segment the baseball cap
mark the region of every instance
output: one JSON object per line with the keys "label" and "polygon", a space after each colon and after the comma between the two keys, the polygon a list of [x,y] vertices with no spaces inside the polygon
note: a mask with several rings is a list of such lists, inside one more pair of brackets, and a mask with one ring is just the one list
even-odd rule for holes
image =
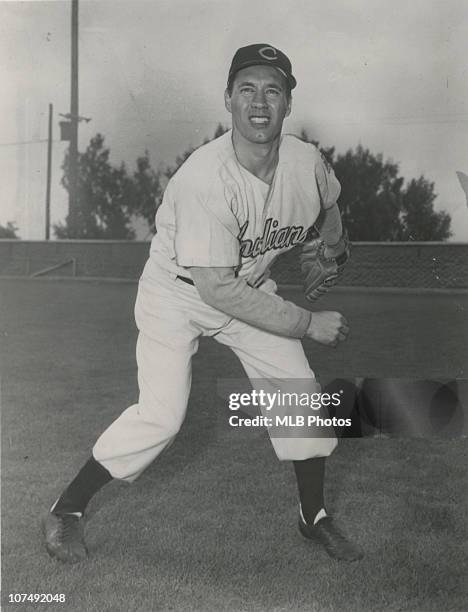
{"label": "baseball cap", "polygon": [[287,80],[291,89],[295,87],[297,83],[292,73],[292,67],[289,58],[280,50],[268,44],[258,43],[239,48],[236,52],[233,58],[229,72],[228,79],[228,83],[232,82],[234,75],[240,70],[247,67],[255,65],[266,65],[273,66],[283,74]]}

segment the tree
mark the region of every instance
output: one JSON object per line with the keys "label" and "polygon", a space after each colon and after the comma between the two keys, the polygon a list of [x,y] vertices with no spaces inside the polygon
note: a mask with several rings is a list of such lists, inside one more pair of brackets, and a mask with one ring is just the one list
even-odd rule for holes
{"label": "tree", "polygon": [[137,159],[137,168],[133,175],[132,188],[132,211],[134,215],[141,217],[147,222],[151,233],[155,233],[155,212],[161,203],[163,192],[159,173],[153,170],[150,163],[149,151],[145,151],[145,154]]}
{"label": "tree", "polygon": [[418,179],[411,179],[403,194],[403,219],[406,229],[401,239],[421,241],[426,240],[444,240],[452,235],[450,230],[451,218],[446,212],[435,212],[433,208],[433,203],[436,198],[434,191],[434,183],[429,182],[422,176]]}
{"label": "tree", "polygon": [[17,233],[18,229],[15,223],[13,222],[7,222],[6,226],[0,225],[0,239],[18,239]]}
{"label": "tree", "polygon": [[401,191],[404,179],[398,176],[398,166],[390,161],[384,162],[381,154],[375,156],[358,145],[355,151],[349,150],[343,155],[339,155],[334,163],[334,169],[342,187],[342,191],[339,200],[343,221],[346,226],[351,240],[400,240],[403,229],[401,214],[402,203],[401,198]]}
{"label": "tree", "polygon": [[[70,220],[68,215],[64,225],[60,224],[54,226],[55,233],[58,238],[104,239],[132,239],[136,236],[132,226],[132,215],[134,187],[123,162],[119,167],[113,167],[109,161],[110,151],[104,147],[104,137],[98,133],[90,142],[85,152],[78,155],[78,186],[77,190],[78,220],[78,228],[70,227]],[[69,185],[69,157],[67,153],[62,167],[65,172],[61,182],[68,191]]]}
{"label": "tree", "polygon": [[[342,187],[339,202],[344,223],[352,240],[384,241],[411,240],[445,240],[451,236],[450,226],[451,220],[447,213],[434,211],[436,196],[433,183],[422,176],[407,182],[399,174],[399,165],[390,160],[384,160],[382,154],[373,154],[359,145],[355,150],[349,149],[346,153],[336,155],[334,147],[321,149],[322,154],[333,166]],[[190,147],[176,158],[175,164],[160,171],[153,170],[148,151],[136,160],[136,170],[130,175],[124,163],[116,167],[109,162],[110,152],[104,145],[104,137],[98,133],[90,142],[85,152],[78,156],[78,228],[71,228],[68,216],[65,223],[54,226],[57,238],[122,239],[132,239],[136,236],[132,225],[136,217],[144,219],[148,225],[150,234],[155,232],[154,224],[155,214],[162,201],[164,186],[196,148]],[[10,222],[5,229],[0,226],[0,237],[16,237],[16,228]],[[68,153],[64,159],[62,184],[68,189],[69,164]],[[218,123],[213,136],[205,138],[204,144],[224,134],[229,129]],[[306,131],[302,130],[299,138],[319,146],[318,142],[310,139]]]}
{"label": "tree", "polygon": [[[352,241],[395,241],[399,240],[432,241],[443,241],[451,236],[450,226],[451,218],[446,212],[436,212],[434,208],[435,194],[434,185],[422,176],[417,179],[411,179],[405,186],[405,179],[399,175],[399,166],[391,160],[384,160],[382,154],[374,154],[360,145],[354,150],[350,148],[346,153],[335,156],[334,148],[320,150],[333,166],[342,188],[339,202],[343,220]],[[317,141],[310,140],[306,131],[302,130],[300,138],[319,146]]]}
{"label": "tree", "polygon": [[[71,227],[71,221],[68,215],[64,224],[55,225],[54,230],[57,238],[104,239],[135,239],[133,224],[136,218],[143,218],[149,226],[149,235],[155,231],[154,223],[156,211],[162,201],[164,184],[196,148],[192,147],[176,158],[175,166],[169,166],[162,172],[152,169],[148,151],[136,159],[136,169],[131,176],[124,163],[115,168],[109,161],[110,151],[104,145],[104,137],[99,133],[91,139],[85,152],[78,155],[77,220],[77,227]],[[64,171],[62,184],[68,191],[69,185],[69,157],[67,152],[62,167]],[[221,135],[228,130],[220,124],[216,128],[213,139]],[[207,138],[204,142],[209,142],[212,138]]]}

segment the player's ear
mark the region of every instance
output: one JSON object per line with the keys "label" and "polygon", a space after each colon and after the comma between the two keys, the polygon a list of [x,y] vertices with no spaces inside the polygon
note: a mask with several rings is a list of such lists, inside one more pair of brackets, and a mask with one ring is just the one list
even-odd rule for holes
{"label": "player's ear", "polygon": [[285,117],[288,117],[290,115],[292,106],[292,97],[290,96],[287,103],[287,107],[285,115]]}
{"label": "player's ear", "polygon": [[227,89],[226,89],[224,93],[225,107],[228,112],[231,113],[231,97]]}

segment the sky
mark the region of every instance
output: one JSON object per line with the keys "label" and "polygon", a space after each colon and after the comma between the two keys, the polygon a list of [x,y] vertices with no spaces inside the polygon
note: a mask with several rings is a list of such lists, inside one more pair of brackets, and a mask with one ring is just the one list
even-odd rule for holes
{"label": "sky", "polygon": [[[148,149],[153,167],[173,163],[176,156],[213,133],[219,122],[229,126],[231,118],[224,108],[223,94],[229,65],[236,48],[259,41],[279,47],[290,57],[298,84],[293,93],[293,112],[284,125],[284,131],[298,133],[303,127],[324,146],[335,146],[338,153],[360,145],[398,163],[401,175],[408,179],[423,175],[435,184],[437,210],[446,210],[452,217],[453,240],[468,242],[468,206],[455,171],[468,172],[468,3],[464,0],[275,0],[121,0],[79,1],[79,61],[80,115],[92,118],[79,127],[79,147],[82,152],[96,132],[103,134],[113,162],[134,169],[136,158]],[[60,185],[62,160],[68,143],[59,141],[59,113],[70,112],[70,26],[71,4],[68,0],[21,2],[0,1],[0,84],[0,164],[2,180],[0,222],[15,221],[22,239],[42,239],[45,234],[45,209],[48,114],[49,103],[54,107],[51,211],[52,223],[63,221],[67,211],[67,194]]]}

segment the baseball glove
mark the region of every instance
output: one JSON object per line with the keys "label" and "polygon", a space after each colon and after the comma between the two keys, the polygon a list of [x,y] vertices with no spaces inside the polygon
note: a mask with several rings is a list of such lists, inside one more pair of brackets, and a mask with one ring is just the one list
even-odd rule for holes
{"label": "baseball glove", "polygon": [[301,272],[304,278],[304,291],[306,298],[310,301],[315,301],[326,293],[335,284],[350,256],[350,245],[346,234],[343,235],[336,249],[341,253],[335,257],[325,257],[325,252],[326,246],[322,239],[317,237],[304,243],[300,259]]}

